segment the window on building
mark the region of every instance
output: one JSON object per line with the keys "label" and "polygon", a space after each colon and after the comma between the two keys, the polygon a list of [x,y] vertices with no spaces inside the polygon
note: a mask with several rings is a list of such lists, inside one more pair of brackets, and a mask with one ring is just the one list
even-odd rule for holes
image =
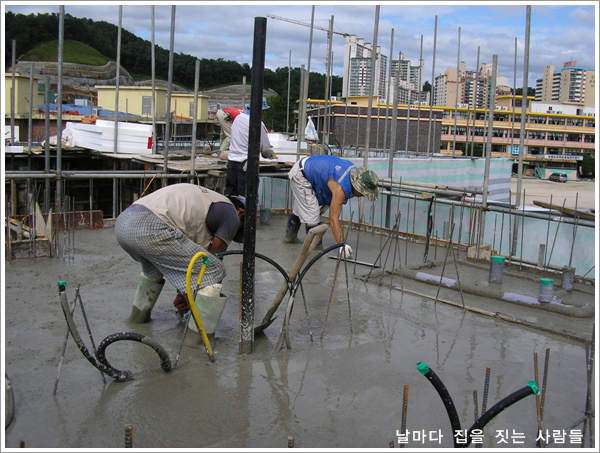
{"label": "window on building", "polygon": [[541,131],[529,131],[528,136],[529,139],[544,140],[545,138],[545,132]]}
{"label": "window on building", "polygon": [[[459,136],[465,136],[466,134],[466,127],[457,127],[456,130],[456,135]],[[454,128],[451,129],[454,131]]]}
{"label": "window on building", "polygon": [[583,119],[572,118],[568,118],[567,121],[567,125],[569,126],[573,126],[582,127],[583,125]]}
{"label": "window on building", "polygon": [[441,129],[441,134],[443,135],[447,135],[449,132],[449,127],[447,126],[442,126]]}
{"label": "window on building", "polygon": [[582,134],[575,134],[570,133],[566,134],[566,140],[568,141],[581,142],[582,138]]}
{"label": "window on building", "polygon": [[545,124],[546,122],[546,117],[540,116],[530,116],[529,118],[529,122],[533,124]]}
{"label": "window on building", "polygon": [[586,127],[595,127],[595,119],[589,119],[587,120],[586,121]]}
{"label": "window on building", "polygon": [[547,150],[546,154],[558,155],[562,155],[563,153],[563,148],[547,148]]}
{"label": "window on building", "polygon": [[528,154],[537,155],[543,154],[544,152],[544,148],[542,147],[530,147],[532,146],[528,147]]}
{"label": "window on building", "polygon": [[508,121],[508,115],[506,114],[495,114],[493,118],[494,122],[499,121]]}
{"label": "window on building", "polygon": [[515,138],[520,138],[520,131],[515,129],[514,131],[513,129],[512,137]]}
{"label": "window on building", "polygon": [[553,117],[549,117],[548,120],[548,124],[551,125],[564,125],[565,123],[565,118]]}
{"label": "window on building", "polygon": [[448,111],[444,111],[442,115],[442,118],[446,118],[446,119],[450,118],[450,112]]}
{"label": "window on building", "polygon": [[473,135],[476,136],[484,136],[485,132],[486,131],[482,128],[473,128]]}
{"label": "window on building", "polygon": [[584,142],[587,143],[595,143],[595,135],[591,135],[585,134],[584,137]]}
{"label": "window on building", "polygon": [[516,123],[520,123],[521,121],[521,116],[519,115],[515,115],[514,118],[514,122]]}
{"label": "window on building", "polygon": [[563,133],[553,132],[548,132],[547,135],[547,140],[558,141],[563,141],[564,139],[564,135]]}
{"label": "window on building", "polygon": [[151,96],[142,96],[142,115],[149,116],[152,114],[151,109]]}

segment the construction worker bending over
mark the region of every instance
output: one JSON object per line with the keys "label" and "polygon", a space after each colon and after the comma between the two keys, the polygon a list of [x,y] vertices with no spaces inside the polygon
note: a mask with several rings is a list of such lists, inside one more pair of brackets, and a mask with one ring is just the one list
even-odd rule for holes
{"label": "construction worker bending over", "polygon": [[[337,243],[345,243],[339,220],[343,205],[351,198],[364,196],[371,201],[377,200],[380,194],[378,186],[378,179],[374,172],[363,167],[357,167],[351,162],[332,155],[320,155],[306,157],[300,160],[293,166],[288,175],[294,199],[294,207],[288,218],[284,243],[292,243],[299,242],[297,235],[302,223],[306,224],[306,232],[320,224],[321,216],[329,209],[330,213],[329,218],[331,230]],[[350,258],[352,253],[350,245],[346,245],[338,251],[344,257]],[[322,242],[317,246],[322,249]]]}
{"label": "construction worker bending over", "polygon": [[[246,175],[248,154],[249,138],[250,108],[250,104],[246,104],[247,110],[236,117],[232,125],[230,146],[228,154],[228,160],[226,174],[226,183],[224,193],[226,196],[231,195],[240,195],[246,197]],[[260,152],[263,157],[269,159],[276,159],[277,157],[273,151],[267,133],[266,126],[261,122]],[[262,114],[264,118],[265,112],[269,107],[264,97],[262,103]]]}
{"label": "construction worker bending over", "polygon": [[151,320],[151,313],[166,280],[177,289],[178,295],[173,304],[183,313],[189,309],[186,296],[186,277],[189,264],[198,252],[206,252],[208,261],[200,286],[196,285],[201,263],[198,259],[192,278],[192,291],[199,288],[195,301],[197,306],[201,305],[199,300],[208,293],[220,296],[220,284],[226,274],[224,264],[214,255],[226,250],[232,241],[242,243],[245,208],[245,199],[241,197],[226,197],[207,188],[187,183],[180,183],[164,187],[137,200],[117,217],[115,228],[116,238],[119,244],[132,258],[140,263],[142,268],[130,316],[126,322],[145,323]]}

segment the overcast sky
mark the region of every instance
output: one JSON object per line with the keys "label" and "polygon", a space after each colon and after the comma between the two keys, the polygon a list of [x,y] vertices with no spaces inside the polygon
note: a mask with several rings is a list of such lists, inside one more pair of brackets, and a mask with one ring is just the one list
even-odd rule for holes
{"label": "overcast sky", "polygon": [[[399,50],[414,66],[418,64],[423,36],[422,50],[424,63],[423,81],[432,81],[435,20],[437,16],[435,75],[441,74],[448,68],[456,68],[458,56],[470,71],[476,69],[478,46],[480,50],[480,63],[492,63],[493,55],[498,55],[498,75],[506,77],[512,87],[514,79],[515,37],[517,41],[517,68],[516,87],[522,87],[526,28],[526,6],[531,5],[529,64],[529,86],[535,86],[536,79],[541,78],[544,65],[554,65],[559,71],[565,62],[573,60],[581,67],[596,68],[597,42],[598,2],[557,1],[549,2],[416,2],[381,2],[379,14],[377,43],[389,60],[392,30],[394,30],[393,59],[397,59]],[[327,29],[333,16],[333,32],[354,34],[368,43],[373,43],[376,20],[376,2],[329,2],[325,3],[283,2],[221,2],[181,2],[175,5],[175,26],[174,51],[202,58],[232,60],[252,65],[254,18],[274,15],[304,23],[308,26],[267,18],[266,57],[265,66],[269,68],[288,67],[291,51],[291,67],[308,64],[311,12],[314,3],[314,26]],[[119,4],[123,5],[122,28],[142,38],[151,40],[151,7],[138,2],[102,3],[64,2],[65,12],[73,16],[118,24]],[[172,4],[155,2],[155,43],[169,50]],[[310,71],[325,73],[327,32],[314,29]],[[59,12],[59,6],[50,3],[32,4],[28,2],[3,2],[4,10],[25,14]],[[333,34],[333,75],[343,76],[343,48],[345,39],[342,35]]]}

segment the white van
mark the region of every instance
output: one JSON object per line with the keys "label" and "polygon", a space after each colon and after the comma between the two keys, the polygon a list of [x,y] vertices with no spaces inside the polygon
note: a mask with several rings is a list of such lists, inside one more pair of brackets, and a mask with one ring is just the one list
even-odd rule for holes
{"label": "white van", "polygon": [[550,175],[549,180],[551,181],[567,183],[567,177],[566,173],[559,172],[561,173],[554,173]]}

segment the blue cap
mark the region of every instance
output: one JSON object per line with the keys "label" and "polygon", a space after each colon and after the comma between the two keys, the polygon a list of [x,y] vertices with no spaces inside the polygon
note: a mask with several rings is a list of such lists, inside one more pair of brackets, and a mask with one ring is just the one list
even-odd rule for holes
{"label": "blue cap", "polygon": [[[271,107],[267,104],[266,98],[263,97],[262,100],[262,110],[266,110],[267,109]],[[248,111],[250,108],[250,104],[246,104],[245,106]]]}

